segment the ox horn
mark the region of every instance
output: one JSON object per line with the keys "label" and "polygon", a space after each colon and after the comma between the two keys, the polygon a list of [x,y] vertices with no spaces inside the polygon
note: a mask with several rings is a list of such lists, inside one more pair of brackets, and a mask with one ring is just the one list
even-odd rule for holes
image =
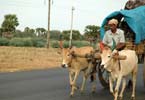
{"label": "ox horn", "polygon": [[100,48],[102,52],[104,50],[104,46],[103,42],[100,42]]}
{"label": "ox horn", "polygon": [[63,48],[63,36],[61,32],[59,35],[59,46],[62,50]]}
{"label": "ox horn", "polygon": [[63,43],[61,39],[59,42],[59,46],[62,50],[63,48]]}

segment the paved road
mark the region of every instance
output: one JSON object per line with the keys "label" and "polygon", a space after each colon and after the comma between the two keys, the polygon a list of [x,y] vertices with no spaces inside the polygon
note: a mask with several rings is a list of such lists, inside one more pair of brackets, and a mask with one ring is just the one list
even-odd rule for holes
{"label": "paved road", "polygon": [[[79,92],[77,92],[73,98],[70,98],[69,95],[70,90],[68,82],[68,74],[67,69],[57,68],[58,69],[45,70],[33,71],[25,72],[5,73],[1,73],[0,76],[0,100],[113,100],[113,98],[110,94],[108,90],[103,89],[103,88],[98,80],[96,84],[97,86],[97,88],[96,93],[92,94],[90,90],[91,87],[89,81],[87,83],[87,87],[84,93],[82,94]],[[139,71],[137,81],[136,100],[145,100],[145,89],[143,85],[142,70],[142,65],[139,66]],[[130,90],[126,90],[124,100],[130,100],[130,96],[131,94]],[[79,79],[77,83],[80,84],[81,82],[80,76]]]}

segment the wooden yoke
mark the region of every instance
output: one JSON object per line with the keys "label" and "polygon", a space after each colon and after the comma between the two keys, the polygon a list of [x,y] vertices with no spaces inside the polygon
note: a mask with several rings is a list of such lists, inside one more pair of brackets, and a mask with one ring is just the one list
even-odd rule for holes
{"label": "wooden yoke", "polygon": [[75,54],[74,52],[73,56],[74,56],[82,58],[93,59],[101,59],[100,53],[97,53],[92,51],[91,53],[83,55],[79,54]]}
{"label": "wooden yoke", "polygon": [[127,57],[123,55],[114,55],[113,58],[117,60],[126,60]]}

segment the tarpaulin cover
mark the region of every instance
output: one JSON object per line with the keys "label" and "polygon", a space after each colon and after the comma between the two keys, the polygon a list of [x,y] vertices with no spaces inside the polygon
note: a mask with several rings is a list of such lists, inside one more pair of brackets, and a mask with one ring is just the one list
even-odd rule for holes
{"label": "tarpaulin cover", "polygon": [[135,34],[135,43],[137,44],[141,42],[141,40],[144,40],[145,38],[145,6],[141,6],[134,9],[130,10],[124,10],[116,11],[107,16],[103,21],[101,27],[100,31],[101,33],[101,38],[102,40],[105,33],[105,31],[104,27],[110,18],[112,18],[118,15],[122,15],[123,16],[125,21],[126,21],[128,25],[132,30]]}

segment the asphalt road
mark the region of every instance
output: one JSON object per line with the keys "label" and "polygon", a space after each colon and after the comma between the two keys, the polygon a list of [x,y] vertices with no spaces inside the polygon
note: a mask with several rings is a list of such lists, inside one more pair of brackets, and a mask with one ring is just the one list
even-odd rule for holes
{"label": "asphalt road", "polygon": [[[106,90],[103,88],[98,80],[97,81],[96,85],[97,85],[96,93],[94,93],[92,94],[90,89],[91,87],[89,80],[87,82],[86,89],[84,93],[82,95],[78,90],[76,93],[74,97],[73,98],[69,97],[70,88],[69,85],[68,77],[68,73],[67,69],[57,68],[57,69],[33,71],[22,72],[6,73],[0,73],[0,100],[113,100],[113,98],[112,96],[106,88]],[[136,100],[145,100],[145,89],[143,85],[142,69],[143,65],[139,65],[139,71],[137,81],[136,96]],[[126,89],[123,100],[130,100],[131,92],[131,90],[127,89]],[[78,85],[82,84],[81,83],[81,76],[80,76],[77,82]]]}

